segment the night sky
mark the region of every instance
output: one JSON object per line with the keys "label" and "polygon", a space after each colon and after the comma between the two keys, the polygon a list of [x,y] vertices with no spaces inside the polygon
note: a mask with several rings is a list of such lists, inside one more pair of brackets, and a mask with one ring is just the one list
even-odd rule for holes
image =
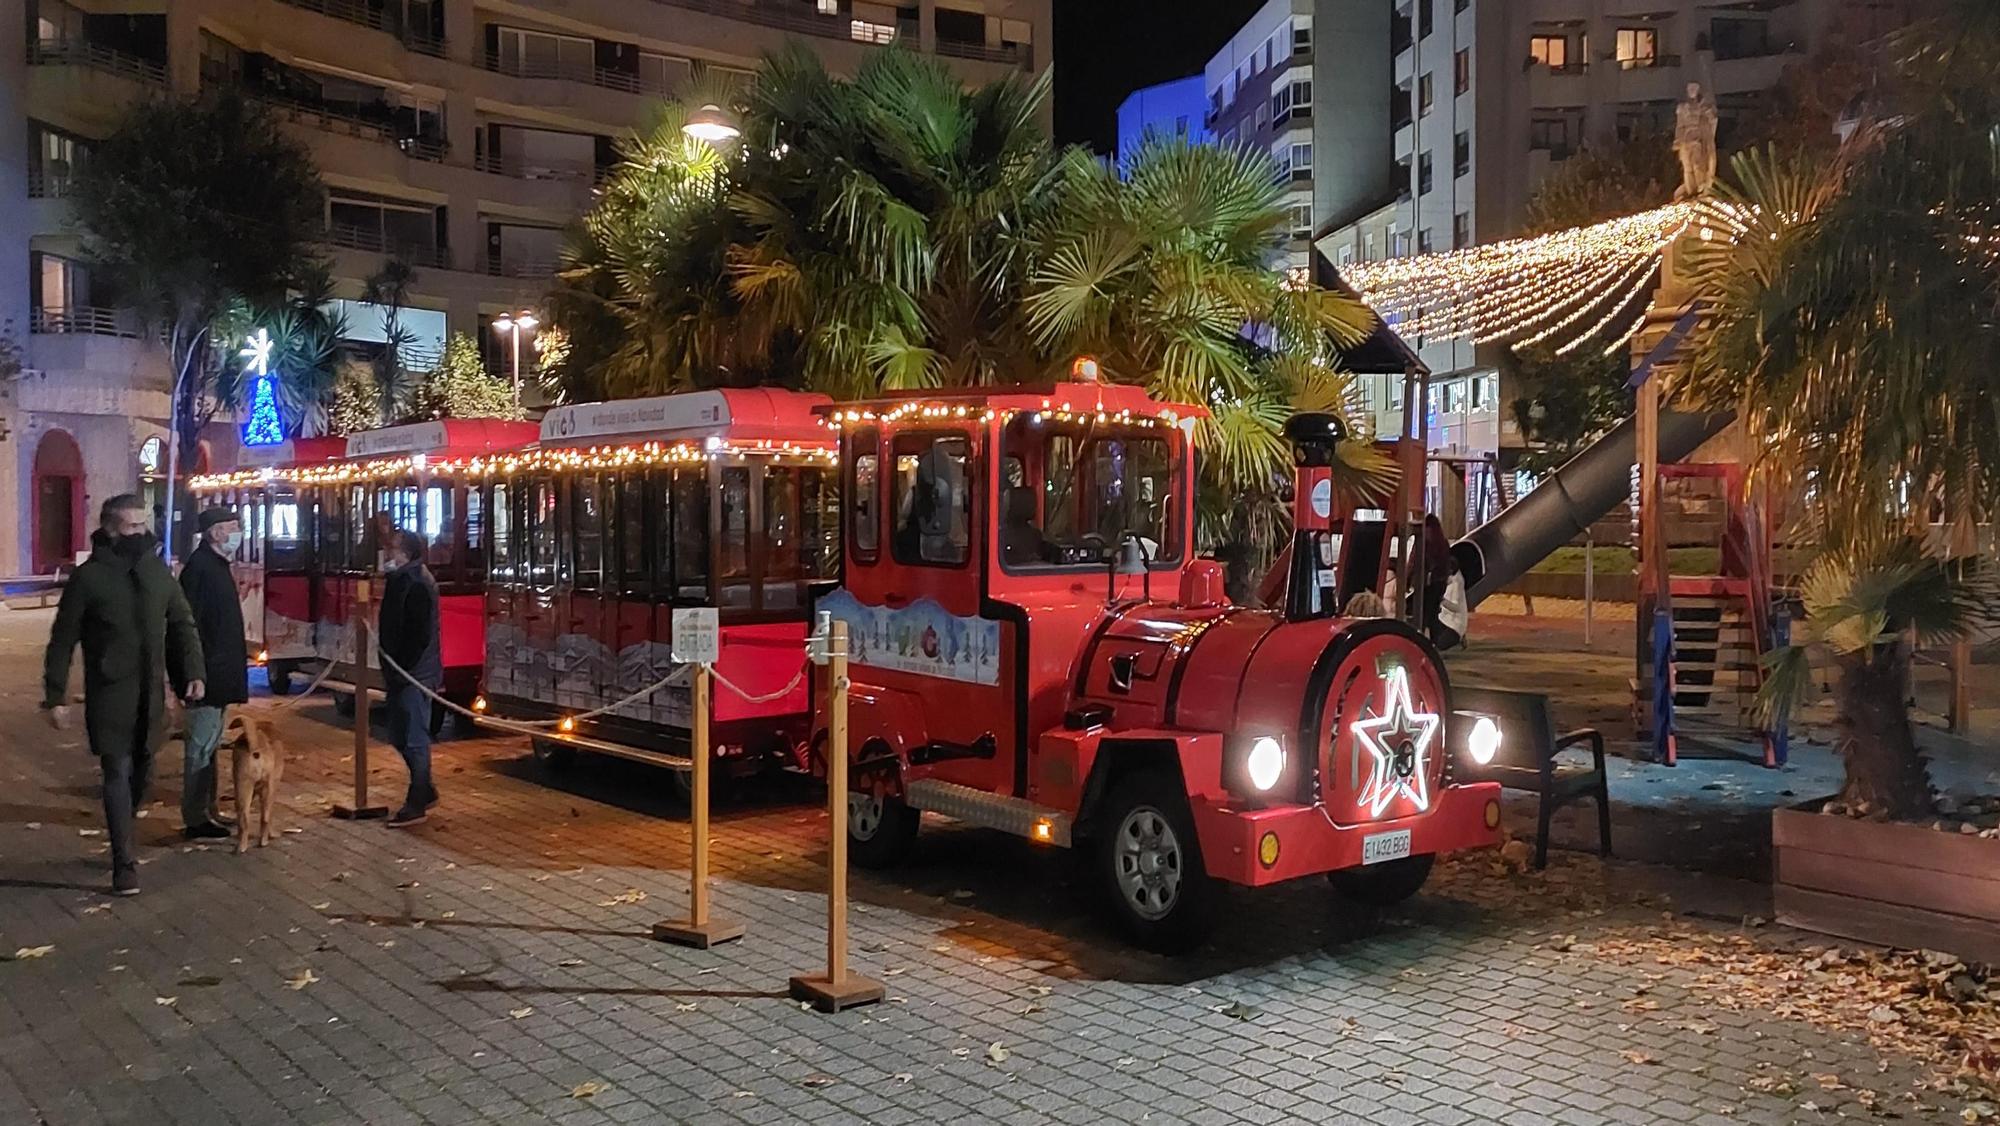
{"label": "night sky", "polygon": [[1105,153],[1115,146],[1115,114],[1118,104],[1135,89],[1200,71],[1209,56],[1262,5],[1262,0],[1054,0],[1055,36],[1055,133],[1059,143],[1083,143]]}

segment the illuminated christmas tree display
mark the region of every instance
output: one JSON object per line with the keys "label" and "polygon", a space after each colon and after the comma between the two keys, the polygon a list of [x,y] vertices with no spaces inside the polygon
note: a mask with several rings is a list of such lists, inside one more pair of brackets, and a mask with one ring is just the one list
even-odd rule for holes
{"label": "illuminated christmas tree display", "polygon": [[241,433],[244,446],[268,446],[284,442],[282,419],[277,404],[276,381],[268,369],[272,343],[266,331],[260,328],[255,334],[247,339],[246,346],[239,354],[245,361],[245,370],[252,380],[249,415]]}

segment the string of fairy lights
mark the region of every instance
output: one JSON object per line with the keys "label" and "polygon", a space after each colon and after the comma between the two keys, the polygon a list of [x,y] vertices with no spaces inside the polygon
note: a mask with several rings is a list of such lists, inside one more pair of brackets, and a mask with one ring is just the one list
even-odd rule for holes
{"label": "string of fairy lights", "polygon": [[710,459],[759,456],[832,464],[838,457],[831,443],[788,441],[728,441],[713,437],[704,441],[658,442],[567,448],[538,448],[463,457],[433,457],[421,453],[364,460],[325,462],[307,465],[245,469],[193,477],[189,487],[196,491],[218,491],[276,483],[304,486],[358,484],[397,479],[419,473],[480,479],[534,472],[612,471],[699,464]]}
{"label": "string of fairy lights", "polygon": [[1655,285],[1665,250],[1695,222],[1700,207],[1693,202],[1680,202],[1595,225],[1453,251],[1350,265],[1342,269],[1342,278],[1404,338],[1426,344],[1463,340],[1481,343],[1507,342],[1518,349],[1540,346],[1564,356],[1600,342],[1606,355],[1626,345],[1644,321],[1645,297]]}

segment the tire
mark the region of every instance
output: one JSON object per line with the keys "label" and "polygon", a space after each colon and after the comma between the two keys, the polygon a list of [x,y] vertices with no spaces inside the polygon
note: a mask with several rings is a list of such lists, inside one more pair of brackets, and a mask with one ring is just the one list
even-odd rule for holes
{"label": "tire", "polygon": [[273,661],[266,664],[267,687],[274,697],[289,697],[294,691],[293,679],[295,668],[291,661]]}
{"label": "tire", "polygon": [[[691,808],[693,792],[693,770],[667,769],[667,788],[672,799],[685,808]],[[711,802],[714,796],[713,790],[715,775],[712,768],[709,775],[711,786]]]}
{"label": "tire", "polygon": [[1328,873],[1328,879],[1337,892],[1348,899],[1368,906],[1387,907],[1401,903],[1415,895],[1428,879],[1436,859],[1434,853],[1390,861],[1380,864]]}
{"label": "tire", "polygon": [[355,698],[352,692],[334,692],[333,697],[333,702],[336,713],[342,717],[352,717],[355,713]]}
{"label": "tire", "polygon": [[1204,938],[1213,925],[1217,889],[1204,870],[1183,784],[1176,775],[1161,769],[1144,769],[1125,774],[1114,783],[1096,820],[1103,827],[1093,844],[1093,861],[1101,891],[1120,928],[1138,946],[1165,953],[1184,952]]}
{"label": "tire", "polygon": [[890,868],[906,860],[914,849],[921,823],[921,812],[911,807],[898,797],[873,795],[865,792],[850,790],[848,798],[847,832],[849,856],[856,865],[871,869]]}
{"label": "tire", "polygon": [[552,771],[559,772],[567,770],[575,762],[576,752],[574,748],[550,740],[539,738],[531,738],[531,751],[536,761]]}

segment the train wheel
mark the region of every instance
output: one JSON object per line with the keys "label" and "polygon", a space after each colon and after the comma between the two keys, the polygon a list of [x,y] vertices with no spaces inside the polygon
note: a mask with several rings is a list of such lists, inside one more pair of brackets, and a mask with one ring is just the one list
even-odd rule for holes
{"label": "train wheel", "polygon": [[563,771],[574,763],[576,753],[574,748],[554,741],[540,738],[531,738],[531,751],[535,759],[544,766],[553,771]]}
{"label": "train wheel", "polygon": [[1387,861],[1380,864],[1328,873],[1328,879],[1339,894],[1362,904],[1381,907],[1393,906],[1414,896],[1428,879],[1436,859],[1433,854]]}
{"label": "train wheel", "polygon": [[266,664],[266,675],[269,691],[274,696],[282,697],[291,695],[294,687],[292,682],[294,667],[290,661],[271,661]]}
{"label": "train wheel", "polygon": [[1199,942],[1212,925],[1216,888],[1203,867],[1184,788],[1176,777],[1165,771],[1149,769],[1126,774],[1116,782],[1107,798],[1101,823],[1109,829],[1094,842],[1096,862],[1105,895],[1121,927],[1138,945],[1164,952],[1182,951]]}
{"label": "train wheel", "polygon": [[914,847],[921,824],[921,813],[897,797],[849,790],[847,824],[850,855],[855,864],[868,868],[884,868],[896,865],[908,857]]}
{"label": "train wheel", "polygon": [[[684,806],[691,806],[693,791],[693,770],[667,769],[668,791],[675,801]],[[709,776],[712,788],[716,778],[712,768]]]}
{"label": "train wheel", "polygon": [[355,698],[352,692],[334,692],[333,697],[333,702],[337,714],[343,717],[352,717],[355,712]]}

